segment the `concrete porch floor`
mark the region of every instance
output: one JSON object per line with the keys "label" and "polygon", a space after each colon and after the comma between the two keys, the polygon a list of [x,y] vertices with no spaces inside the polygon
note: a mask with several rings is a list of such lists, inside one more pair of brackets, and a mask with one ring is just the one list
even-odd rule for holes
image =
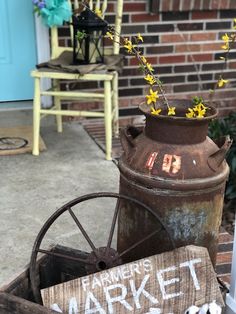
{"label": "concrete porch floor", "polygon": [[[70,200],[88,193],[108,191],[113,192],[118,192],[119,174],[114,162],[106,161],[104,154],[78,123],[64,124],[64,131],[61,135],[56,132],[54,118],[45,118],[42,122],[43,126],[41,131],[41,135],[48,149],[37,157],[28,154],[9,156],[0,156],[0,277],[0,287],[7,282],[23,269],[29,262],[32,248],[35,238],[42,226],[52,213]],[[115,202],[105,203],[104,199],[87,204],[81,208],[76,208],[76,212],[83,225],[95,243],[104,246],[111,221]],[[73,246],[83,250],[89,249],[81,234],[78,238],[78,229],[67,213],[63,218],[59,218],[50,232],[45,246],[58,243]],[[8,127],[28,125],[32,124],[32,111],[28,110],[0,112],[0,127]]]}

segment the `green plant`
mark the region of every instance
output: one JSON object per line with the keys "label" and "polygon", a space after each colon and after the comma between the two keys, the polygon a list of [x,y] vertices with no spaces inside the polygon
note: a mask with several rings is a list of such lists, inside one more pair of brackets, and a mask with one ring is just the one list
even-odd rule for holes
{"label": "green plant", "polygon": [[235,112],[230,114],[226,117],[217,119],[211,122],[209,126],[209,135],[212,139],[216,141],[223,137],[224,136],[229,135],[230,137],[233,141],[233,143],[226,157],[227,162],[230,168],[230,173],[228,181],[226,186],[226,190],[225,195],[226,201],[235,200],[236,198],[236,114]]}

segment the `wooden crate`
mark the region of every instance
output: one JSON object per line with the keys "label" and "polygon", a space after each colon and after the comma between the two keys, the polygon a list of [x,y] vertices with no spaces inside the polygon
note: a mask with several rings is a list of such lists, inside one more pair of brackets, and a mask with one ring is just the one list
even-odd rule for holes
{"label": "wooden crate", "polygon": [[[29,275],[29,268],[27,268],[10,282],[1,287],[0,288],[0,314],[47,314],[58,313],[38,304],[34,303],[33,295],[31,289]],[[37,262],[37,266],[39,270],[40,285],[40,289],[46,288],[70,280],[86,275],[85,264],[75,261],[66,259],[62,257],[58,257],[46,255],[42,255]],[[57,246],[52,249],[56,253],[64,254],[76,257],[83,258],[87,258],[87,253],[61,246]]]}

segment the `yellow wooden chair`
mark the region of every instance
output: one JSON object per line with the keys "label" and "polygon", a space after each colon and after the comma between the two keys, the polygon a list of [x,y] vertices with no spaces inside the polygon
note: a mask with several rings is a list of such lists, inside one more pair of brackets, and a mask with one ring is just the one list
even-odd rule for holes
{"label": "yellow wooden chair", "polygon": [[[118,75],[117,71],[110,71],[98,73],[80,74],[61,71],[62,72],[41,68],[43,69],[33,70],[31,74],[35,81],[34,89],[33,112],[33,155],[39,155],[39,145],[40,123],[41,118],[49,114],[56,115],[57,129],[58,132],[62,132],[62,116],[102,117],[104,118],[106,147],[106,160],[112,160],[112,132],[114,132],[116,136],[118,133]],[[90,81],[104,81],[104,89],[102,93],[96,92],[85,92],[80,90],[66,91],[60,90],[60,80],[67,81],[67,80]],[[104,108],[103,112],[68,110],[63,110],[61,106],[61,100],[74,100],[99,101],[104,103]],[[60,47],[59,44],[57,27],[51,27],[51,59],[56,59],[64,50],[73,50],[69,47]],[[123,0],[117,0],[116,7],[115,29],[116,33],[120,35],[123,9]],[[103,17],[107,8],[107,0],[100,0],[93,1],[89,0],[90,9],[101,9]],[[52,96],[54,100],[54,105],[50,108],[42,108],[41,103],[41,96]],[[41,90],[41,79],[52,79],[53,87],[49,90],[45,91]],[[115,55],[119,55],[119,39],[117,35],[113,43],[113,47],[109,53]],[[79,0],[74,0],[74,5],[76,8],[79,4]],[[70,28],[71,32],[72,34],[72,28]]]}

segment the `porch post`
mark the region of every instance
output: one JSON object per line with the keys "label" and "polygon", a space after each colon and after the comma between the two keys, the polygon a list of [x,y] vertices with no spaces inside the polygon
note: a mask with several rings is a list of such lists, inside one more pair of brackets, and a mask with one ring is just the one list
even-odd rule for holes
{"label": "porch post", "polygon": [[233,253],[232,262],[231,277],[230,292],[227,294],[226,299],[226,314],[235,314],[236,312],[236,228],[235,226],[234,237]]}

